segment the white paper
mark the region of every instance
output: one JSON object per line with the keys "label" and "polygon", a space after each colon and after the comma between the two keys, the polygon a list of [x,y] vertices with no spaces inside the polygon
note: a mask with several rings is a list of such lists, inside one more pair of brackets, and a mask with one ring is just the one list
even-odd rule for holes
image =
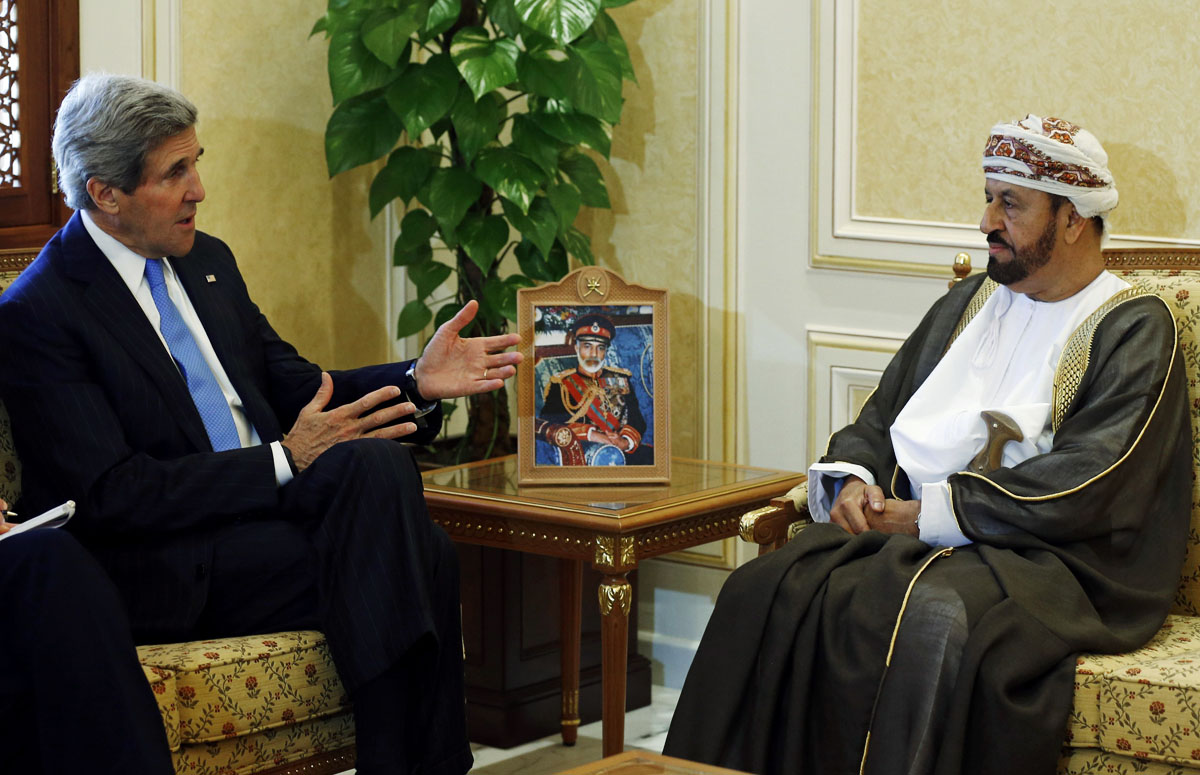
{"label": "white paper", "polygon": [[69,500],[61,505],[45,512],[38,516],[20,523],[16,523],[6,532],[0,535],[0,541],[26,531],[42,527],[49,528],[57,528],[65,524],[73,516],[76,502]]}

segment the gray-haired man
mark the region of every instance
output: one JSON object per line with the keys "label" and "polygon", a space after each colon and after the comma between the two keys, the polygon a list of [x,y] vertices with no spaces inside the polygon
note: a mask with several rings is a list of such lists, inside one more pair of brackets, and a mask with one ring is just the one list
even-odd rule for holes
{"label": "gray-haired man", "polygon": [[463,773],[472,763],[465,732],[456,557],[447,536],[427,518],[418,471],[408,451],[394,439],[429,440],[441,425],[438,399],[494,389],[515,372],[517,336],[460,339],[477,308],[473,302],[439,330],[418,360],[325,374],[277,336],[249,296],[231,253],[221,241],[195,230],[196,211],[205,194],[196,165],[203,151],[195,132],[196,110],[182,95],[146,80],[94,74],[78,81],[60,107],[53,144],[64,192],[76,214],[0,299],[0,344],[11,367],[0,379],[22,461],[29,510],[69,496],[80,505],[71,527],[113,577],[140,640],[159,640],[243,634],[304,627],[321,627],[355,707],[360,772]]}

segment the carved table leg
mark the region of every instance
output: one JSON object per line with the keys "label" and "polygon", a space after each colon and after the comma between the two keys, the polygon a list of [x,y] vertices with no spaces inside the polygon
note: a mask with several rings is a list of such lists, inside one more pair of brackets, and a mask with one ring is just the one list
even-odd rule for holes
{"label": "carved table leg", "polygon": [[626,572],[618,572],[611,575],[605,575],[599,587],[599,601],[602,618],[601,632],[602,660],[602,755],[606,757],[622,752],[624,748],[624,730],[628,649],[628,619],[632,598],[632,589],[626,578]]}
{"label": "carved table leg", "polygon": [[559,564],[561,604],[561,632],[560,637],[561,655],[562,707],[562,737],[564,745],[573,746],[576,742],[580,721],[578,704],[579,688],[582,588],[582,561],[575,559],[561,559]]}

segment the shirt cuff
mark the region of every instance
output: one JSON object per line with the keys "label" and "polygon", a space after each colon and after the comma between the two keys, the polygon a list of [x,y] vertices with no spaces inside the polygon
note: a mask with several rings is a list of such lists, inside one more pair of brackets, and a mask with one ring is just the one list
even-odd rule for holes
{"label": "shirt cuff", "polygon": [[808,477],[809,508],[811,517],[818,522],[829,522],[831,509],[846,476],[854,475],[861,479],[868,485],[876,484],[873,474],[862,466],[848,463],[835,462],[833,463],[816,463],[809,468]]}
{"label": "shirt cuff", "polygon": [[282,487],[292,480],[294,476],[292,465],[280,441],[275,441],[270,444],[274,465],[276,482],[278,487]]}
{"label": "shirt cuff", "polygon": [[921,486],[921,511],[918,520],[918,537],[927,544],[934,546],[956,547],[972,543],[962,532],[953,511],[948,482],[944,481],[928,483]]}

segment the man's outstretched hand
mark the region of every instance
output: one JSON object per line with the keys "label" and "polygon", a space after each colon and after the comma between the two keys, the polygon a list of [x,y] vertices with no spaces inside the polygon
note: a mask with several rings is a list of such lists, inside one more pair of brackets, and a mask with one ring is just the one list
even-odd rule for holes
{"label": "man's outstretched hand", "polygon": [[482,393],[500,388],[504,381],[515,374],[515,366],[523,360],[521,353],[505,351],[521,342],[518,334],[512,334],[464,339],[458,335],[474,319],[478,309],[478,302],[472,299],[450,320],[440,326],[417,361],[414,372],[418,391],[423,398],[430,401]]}
{"label": "man's outstretched hand", "polygon": [[329,374],[322,372],[320,385],[312,400],[301,410],[293,426],[281,443],[290,451],[297,469],[303,471],[323,452],[338,442],[361,438],[398,438],[416,431],[416,424],[411,422],[379,427],[416,411],[414,405],[407,401],[375,410],[378,405],[402,396],[397,386],[382,387],[353,402],[328,411],[324,411],[333,393],[333,382]]}

